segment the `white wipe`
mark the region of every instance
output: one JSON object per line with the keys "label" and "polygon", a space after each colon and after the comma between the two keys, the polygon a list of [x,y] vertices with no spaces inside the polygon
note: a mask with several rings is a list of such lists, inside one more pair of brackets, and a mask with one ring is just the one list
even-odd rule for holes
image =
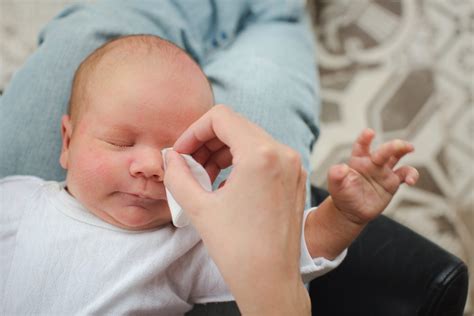
{"label": "white wipe", "polygon": [[[208,192],[212,191],[212,186],[211,181],[207,173],[203,167],[191,156],[186,154],[181,154],[190,169],[191,173],[201,186]],[[168,189],[165,186],[168,204],[171,212],[172,220],[173,225],[177,227],[184,227],[190,224],[190,219],[186,214],[184,210],[176,201]],[[162,150],[162,154],[164,165],[164,169],[166,172],[166,166],[165,153],[172,148],[166,148]]]}

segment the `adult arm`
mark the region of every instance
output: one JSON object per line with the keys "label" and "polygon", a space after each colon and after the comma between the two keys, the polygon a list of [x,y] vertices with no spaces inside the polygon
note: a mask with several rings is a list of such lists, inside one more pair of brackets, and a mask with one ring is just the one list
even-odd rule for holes
{"label": "adult arm", "polygon": [[263,130],[224,106],[216,106],[188,128],[173,146],[176,152],[190,154],[199,152],[208,157],[204,165],[210,174],[216,174],[220,169],[233,165],[232,171],[224,186],[213,192],[205,192],[194,179],[182,158],[173,150],[167,153],[167,170],[164,183],[187,212],[235,298],[243,315],[284,315],[295,314],[302,315],[310,313],[309,296],[301,280],[299,268],[301,225],[304,206],[306,174],[302,167],[298,154],[290,148],[275,141]]}

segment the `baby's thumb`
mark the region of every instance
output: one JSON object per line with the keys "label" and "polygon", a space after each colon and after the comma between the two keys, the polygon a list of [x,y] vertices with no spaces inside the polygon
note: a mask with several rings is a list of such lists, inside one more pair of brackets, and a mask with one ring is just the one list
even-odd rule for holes
{"label": "baby's thumb", "polygon": [[199,207],[204,197],[207,193],[196,180],[193,176],[183,157],[173,150],[168,150],[165,155],[165,166],[166,164],[164,179],[164,185],[171,193],[178,204],[187,211],[188,214]]}
{"label": "baby's thumb", "polygon": [[342,185],[342,184],[350,169],[348,165],[344,164],[337,164],[339,165],[335,165],[331,166],[328,172],[328,188],[330,192],[334,192],[338,190]]}

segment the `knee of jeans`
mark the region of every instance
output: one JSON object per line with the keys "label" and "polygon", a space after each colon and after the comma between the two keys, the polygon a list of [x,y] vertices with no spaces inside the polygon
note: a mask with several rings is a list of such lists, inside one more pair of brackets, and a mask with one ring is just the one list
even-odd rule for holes
{"label": "knee of jeans", "polygon": [[133,32],[133,27],[127,25],[128,23],[112,13],[107,11],[107,8],[97,4],[79,3],[68,6],[49,22],[40,32],[38,38],[38,44],[40,45],[47,41],[52,41],[54,44],[81,50],[91,50],[91,48],[96,48],[107,41],[121,35]]}
{"label": "knee of jeans", "polygon": [[[309,159],[309,151],[318,135],[317,120],[316,116],[318,103],[315,94],[314,81],[271,62],[257,58],[247,58],[245,64],[239,63],[238,67],[219,68],[209,74],[212,82],[217,103],[223,103],[229,105],[235,110],[262,127],[278,140],[290,146],[300,152],[305,159]],[[304,161],[308,167],[308,161]]]}
{"label": "knee of jeans", "polygon": [[127,34],[125,31],[127,23],[123,21],[119,21],[113,14],[106,14],[105,9],[96,4],[74,4],[66,8],[48,23],[41,31],[38,38],[39,49],[43,50],[43,56],[48,57],[52,62],[47,65],[60,69],[61,74],[69,76],[72,75],[82,61],[96,49],[108,41],[118,36]]}
{"label": "knee of jeans", "polygon": [[299,20],[304,16],[306,8],[306,0],[296,0],[288,1],[282,0],[284,1],[251,1],[251,10],[253,14],[257,16],[260,21],[267,20],[273,21],[276,20],[295,21]]}
{"label": "knee of jeans", "polygon": [[286,66],[277,64],[262,57],[250,57],[245,59],[245,63],[239,62],[237,66],[223,67],[210,72],[209,76],[213,84],[216,96],[216,100],[220,103],[227,103],[232,106],[253,111],[271,111],[295,113],[307,119],[314,119],[317,113],[316,109],[318,102],[316,95],[316,82],[312,74],[300,73],[296,70]]}

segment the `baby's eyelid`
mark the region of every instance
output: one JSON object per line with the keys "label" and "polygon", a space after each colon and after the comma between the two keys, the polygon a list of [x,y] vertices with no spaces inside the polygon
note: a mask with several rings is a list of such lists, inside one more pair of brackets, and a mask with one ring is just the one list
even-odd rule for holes
{"label": "baby's eyelid", "polygon": [[116,146],[122,148],[128,147],[132,147],[134,145],[132,144],[113,144]]}
{"label": "baby's eyelid", "polygon": [[135,144],[131,143],[119,143],[111,141],[108,141],[106,142],[116,147],[122,148],[131,147]]}

